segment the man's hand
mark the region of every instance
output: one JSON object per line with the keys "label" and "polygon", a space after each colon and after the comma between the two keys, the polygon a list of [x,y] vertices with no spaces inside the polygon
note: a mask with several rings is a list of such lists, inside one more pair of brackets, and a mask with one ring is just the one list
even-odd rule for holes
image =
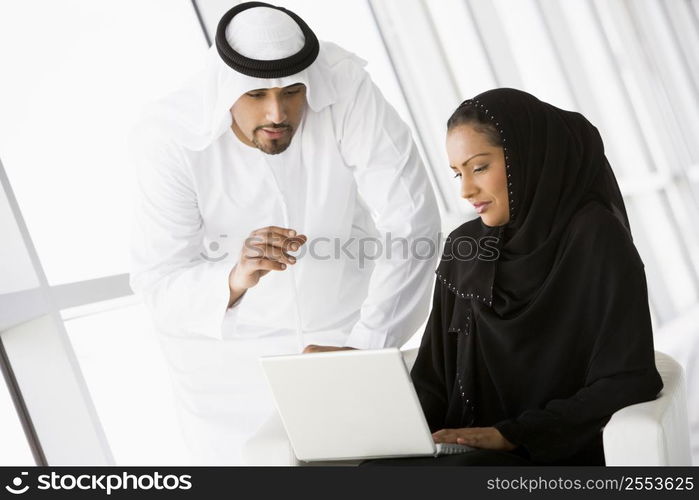
{"label": "man's hand", "polygon": [[349,347],[325,346],[315,345],[311,344],[304,348],[303,353],[312,353],[325,352],[336,351],[351,350],[355,350],[355,348]]}
{"label": "man's hand", "polygon": [[241,297],[247,289],[256,285],[261,277],[272,271],[283,271],[287,265],[292,265],[296,263],[296,259],[287,252],[298,250],[307,240],[306,235],[299,235],[292,229],[273,226],[268,226],[252,232],[246,240],[241,253],[240,258],[229,274],[229,284],[230,294],[229,307]]}
{"label": "man's hand", "polygon": [[505,451],[511,451],[517,447],[510,442],[494,427],[476,427],[472,428],[443,429],[431,434],[435,443],[453,443],[467,445],[476,448]]}

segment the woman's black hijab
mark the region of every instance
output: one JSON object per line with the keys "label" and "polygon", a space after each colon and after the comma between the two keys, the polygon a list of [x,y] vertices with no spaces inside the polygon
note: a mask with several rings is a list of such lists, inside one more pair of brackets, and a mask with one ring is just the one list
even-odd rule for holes
{"label": "woman's black hijab", "polygon": [[[481,222],[471,228],[468,235],[478,241],[486,237],[497,238],[499,259],[477,258],[461,263],[458,283],[452,285],[490,305],[502,316],[514,314],[531,301],[538,291],[553,265],[560,240],[576,211],[591,199],[596,199],[611,211],[630,232],[625,206],[614,174],[605,156],[602,140],[596,128],[581,114],[560,109],[519,90],[503,88],[487,91],[464,103],[479,108],[497,129],[503,143],[507,173],[511,221],[504,226],[490,228]],[[459,256],[454,248],[454,258]]]}
{"label": "woman's black hijab", "polygon": [[[411,375],[432,432],[442,428],[493,426],[534,460],[541,463],[604,463],[600,430],[614,411],[631,404],[654,398],[663,385],[655,367],[651,324],[643,264],[633,244],[623,200],[596,128],[578,113],[562,110],[519,90],[496,88],[461,104],[476,108],[499,132],[505,155],[511,220],[501,227],[487,227],[480,218],[467,222],[451,233],[438,268],[433,307]],[[475,258],[463,258],[459,247],[464,238],[488,247]]]}

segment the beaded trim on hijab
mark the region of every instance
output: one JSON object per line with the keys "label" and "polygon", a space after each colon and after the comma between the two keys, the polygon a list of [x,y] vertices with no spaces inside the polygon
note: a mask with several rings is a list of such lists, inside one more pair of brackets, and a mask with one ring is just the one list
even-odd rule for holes
{"label": "beaded trim on hijab", "polygon": [[446,277],[441,274],[437,271],[435,271],[436,275],[440,282],[444,285],[458,297],[469,299],[474,299],[480,302],[482,302],[492,307],[492,290],[491,293],[491,297],[482,296],[478,294],[470,293],[466,293],[462,292],[451,283],[447,281]]}
{"label": "beaded trim on hijab", "polygon": [[510,222],[515,218],[515,206],[513,196],[509,156],[508,150],[506,144],[507,140],[502,129],[500,128],[500,124],[496,119],[494,115],[490,113],[483,103],[481,103],[476,99],[464,101],[467,102],[471,102],[483,110],[486,116],[496,128],[496,129],[500,134],[503,144],[503,150],[504,154],[506,171],[508,180],[509,203],[510,213]]}
{"label": "beaded trim on hijab", "polygon": [[[474,104],[482,110],[486,116],[496,128],[500,134],[503,144],[503,149],[505,161],[506,173],[508,181],[510,221],[514,220],[515,214],[515,205],[513,195],[511,176],[511,168],[509,160],[509,155],[506,144],[507,140],[504,134],[504,130],[500,128],[500,124],[495,117],[485,106],[476,99],[468,99],[461,104],[471,103]],[[492,307],[492,286],[490,297],[482,296],[478,294],[468,293],[462,292],[451,283],[442,275],[437,271],[435,271],[439,281],[443,284],[458,297],[469,299],[474,299],[487,305]]]}

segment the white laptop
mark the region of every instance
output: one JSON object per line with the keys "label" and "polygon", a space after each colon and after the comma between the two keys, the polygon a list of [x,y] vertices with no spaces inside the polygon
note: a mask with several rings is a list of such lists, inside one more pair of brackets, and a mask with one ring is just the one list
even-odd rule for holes
{"label": "white laptop", "polygon": [[402,355],[397,348],[378,350],[332,351],[334,352],[261,357],[261,362],[286,431],[297,458],[305,462],[417,456],[434,456],[472,451],[470,447],[456,444],[438,445],[434,443]]}

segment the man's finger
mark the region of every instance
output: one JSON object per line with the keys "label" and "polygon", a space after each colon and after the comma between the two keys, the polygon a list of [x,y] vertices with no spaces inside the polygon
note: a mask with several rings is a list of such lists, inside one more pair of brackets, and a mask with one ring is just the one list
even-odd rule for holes
{"label": "man's finger", "polygon": [[267,239],[272,239],[284,241],[285,240],[294,240],[299,239],[305,242],[307,239],[306,235],[298,234],[296,230],[275,226],[268,226],[251,232],[250,237],[261,237]]}
{"label": "man's finger", "polygon": [[294,251],[298,250],[301,246],[305,244],[308,238],[304,235],[299,235],[298,237],[292,238],[287,241],[288,247],[290,250]]}
{"label": "man's finger", "polygon": [[317,345],[310,344],[304,348],[304,353],[311,352],[328,352],[339,351],[356,350],[356,348],[348,347],[337,346]]}
{"label": "man's finger", "polygon": [[265,270],[269,271],[272,270],[281,271],[286,269],[286,264],[273,260],[266,258],[262,258],[258,259],[249,259],[250,265],[253,270]]}
{"label": "man's finger", "polygon": [[259,230],[252,233],[245,241],[246,245],[251,244],[267,244],[282,247],[283,245],[289,238],[288,236],[280,232],[269,230],[264,231]]}
{"label": "man's finger", "polygon": [[294,229],[277,226],[267,226],[256,230],[251,234],[260,233],[266,233],[271,232],[278,233],[282,236],[287,237],[295,237],[297,234]]}
{"label": "man's finger", "polygon": [[251,245],[246,251],[246,257],[250,259],[268,258],[268,259],[277,261],[291,265],[295,264],[297,258],[286,253],[280,248],[270,245],[257,244],[255,245]]}
{"label": "man's finger", "polygon": [[270,231],[271,232],[259,232],[252,234],[246,239],[245,244],[246,247],[260,244],[271,245],[283,249],[287,251],[291,250],[295,251],[296,250],[306,243],[307,239],[306,235],[302,235],[290,238],[279,233]]}

